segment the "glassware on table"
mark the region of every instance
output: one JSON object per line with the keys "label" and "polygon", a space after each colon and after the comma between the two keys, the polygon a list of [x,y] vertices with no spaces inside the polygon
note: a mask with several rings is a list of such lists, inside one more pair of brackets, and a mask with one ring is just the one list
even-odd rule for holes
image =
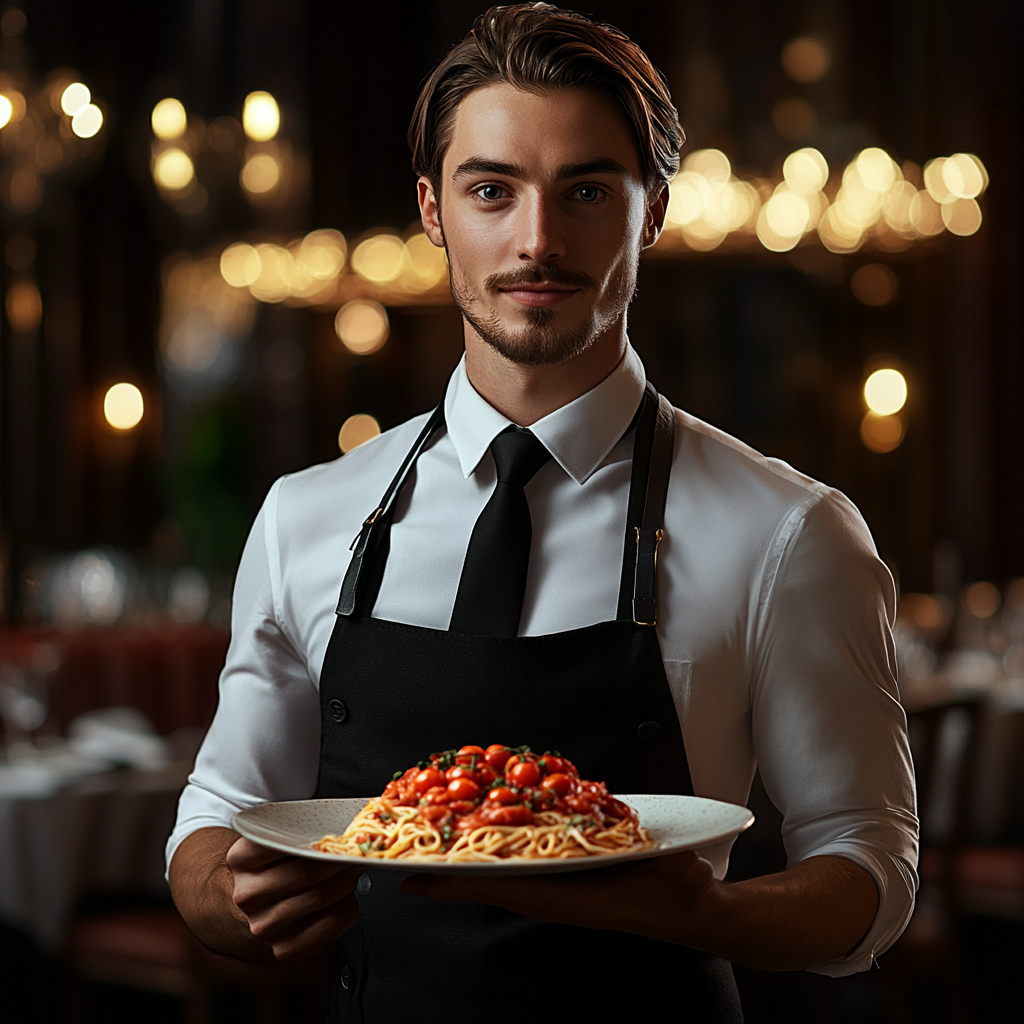
{"label": "glassware on table", "polygon": [[[33,758],[35,751],[32,733],[44,724],[49,714],[48,679],[59,664],[54,662],[51,651],[45,650],[37,657],[38,648],[33,653],[32,670],[27,673],[18,665],[8,662],[0,664],[0,715],[4,719],[7,760],[11,763]],[[53,645],[39,645],[50,649]]]}

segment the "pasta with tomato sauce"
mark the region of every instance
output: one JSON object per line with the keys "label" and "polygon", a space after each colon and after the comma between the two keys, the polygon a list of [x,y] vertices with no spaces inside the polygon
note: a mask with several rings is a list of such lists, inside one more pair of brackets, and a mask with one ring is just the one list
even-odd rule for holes
{"label": "pasta with tomato sauce", "polygon": [[604,783],[582,780],[571,761],[555,753],[533,754],[528,747],[512,748],[494,743],[486,749],[472,745],[438,753],[393,778],[380,797],[369,800],[342,835],[325,835],[312,848],[329,853],[368,858],[451,862],[583,857],[645,850],[655,845],[640,824],[635,810],[609,793]]}

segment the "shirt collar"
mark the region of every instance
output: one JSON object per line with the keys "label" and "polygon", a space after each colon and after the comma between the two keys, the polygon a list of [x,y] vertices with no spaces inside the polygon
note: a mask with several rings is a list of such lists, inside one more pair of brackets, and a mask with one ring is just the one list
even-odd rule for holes
{"label": "shirt collar", "polygon": [[[604,380],[580,397],[537,421],[530,428],[572,479],[581,485],[592,475],[625,432],[642,398],[646,380],[644,368],[634,349],[628,345],[624,358]],[[496,435],[506,428],[511,422],[484,399],[469,382],[464,356],[450,379],[445,398],[446,423],[465,479],[473,473]]]}

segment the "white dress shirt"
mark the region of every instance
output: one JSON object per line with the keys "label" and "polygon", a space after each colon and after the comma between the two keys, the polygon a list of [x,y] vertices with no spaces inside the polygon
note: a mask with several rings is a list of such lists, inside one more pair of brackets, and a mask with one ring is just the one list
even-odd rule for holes
{"label": "white dress shirt", "polygon": [[[911,913],[916,886],[917,832],[912,766],[895,678],[893,582],[858,511],[845,496],[681,411],[677,411],[674,459],[658,566],[658,641],[683,733],[695,794],[744,805],[758,766],[768,794],[784,816],[783,837],[790,865],[819,854],[845,856],[869,871],[879,887],[879,906],[872,928],[851,955],[814,969],[834,977],[862,970],[898,937]],[[181,802],[167,861],[185,835],[203,826],[227,826],[233,813],[261,802],[310,798],[316,785],[319,753],[319,677],[353,540],[427,419],[424,414],[333,461],[283,478],[272,486],[245,547],[235,584],[231,643],[221,678],[219,707]],[[519,635],[547,634],[584,627],[616,616],[633,440],[626,430],[641,398],[646,375],[633,349],[600,385],[530,427],[554,456],[527,485],[534,540]],[[489,442],[510,423],[472,388],[462,362],[452,376],[444,399],[447,425],[424,451],[398,502],[391,535],[391,550],[373,617],[443,630],[448,627],[471,531],[497,480]],[[723,878],[731,842],[703,851]],[[465,737],[484,744],[506,737]]]}

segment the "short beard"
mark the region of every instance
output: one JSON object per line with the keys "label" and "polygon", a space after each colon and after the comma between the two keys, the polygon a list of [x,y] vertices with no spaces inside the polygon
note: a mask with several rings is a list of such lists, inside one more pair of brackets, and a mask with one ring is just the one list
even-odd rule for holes
{"label": "short beard", "polygon": [[[553,326],[558,310],[550,307],[524,307],[522,311],[530,326],[516,330],[507,327],[495,311],[482,318],[470,310],[476,298],[467,282],[457,275],[454,262],[449,252],[449,272],[452,294],[461,314],[483,341],[508,360],[519,365],[536,366],[560,363],[580,355],[624,314],[635,293],[637,276],[635,263],[631,274],[624,273],[609,298],[608,307],[603,310],[593,309],[591,317],[573,329],[560,331]],[[595,291],[597,284],[588,274],[566,270],[553,264],[523,268],[515,272],[491,275],[484,280],[483,290],[488,293],[522,284],[543,282]]]}

